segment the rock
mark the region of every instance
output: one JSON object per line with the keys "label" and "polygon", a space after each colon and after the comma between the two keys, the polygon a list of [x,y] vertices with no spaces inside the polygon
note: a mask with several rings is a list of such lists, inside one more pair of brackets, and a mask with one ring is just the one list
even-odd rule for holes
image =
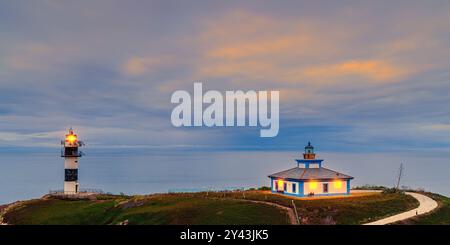
{"label": "rock", "polygon": [[125,220],[123,221],[118,223],[118,225],[128,225],[129,224],[129,220]]}

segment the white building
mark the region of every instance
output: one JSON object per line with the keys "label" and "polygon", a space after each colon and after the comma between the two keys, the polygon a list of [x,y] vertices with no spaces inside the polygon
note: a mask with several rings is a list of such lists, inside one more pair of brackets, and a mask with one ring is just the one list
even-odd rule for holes
{"label": "white building", "polygon": [[305,152],[303,155],[303,159],[297,159],[297,167],[273,174],[268,177],[271,179],[271,189],[273,193],[281,193],[287,195],[302,197],[311,196],[322,196],[337,195],[350,194],[350,182],[353,177],[325,168],[322,165],[323,160],[319,159],[315,159],[314,147],[309,143],[305,148]]}

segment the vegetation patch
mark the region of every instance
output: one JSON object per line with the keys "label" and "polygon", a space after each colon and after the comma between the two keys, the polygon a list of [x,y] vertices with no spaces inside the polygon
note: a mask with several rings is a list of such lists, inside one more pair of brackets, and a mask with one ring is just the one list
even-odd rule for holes
{"label": "vegetation patch", "polygon": [[4,215],[5,222],[9,224],[117,224],[126,221],[129,225],[138,224],[249,224],[288,224],[287,216],[285,211],[268,205],[242,202],[238,200],[206,198],[199,195],[177,194],[161,194],[147,197],[130,197],[124,201],[124,197],[109,199],[102,195],[102,200],[62,200],[58,199],[40,200],[35,200],[27,202]]}
{"label": "vegetation patch", "polygon": [[115,200],[105,201],[77,200],[43,199],[26,202],[8,212],[4,216],[4,221],[10,224],[28,224],[32,225],[37,224],[65,224],[69,225],[86,224],[106,224],[115,214],[114,206]]}
{"label": "vegetation patch", "polygon": [[247,192],[217,193],[209,194],[218,198],[245,198],[249,200],[267,201],[288,207],[293,208],[292,199],[294,202],[299,216],[300,224],[361,224],[370,222],[416,208],[419,204],[417,200],[411,196],[400,193],[372,193],[369,195],[357,195],[327,198],[302,199],[298,198],[291,198],[280,195],[273,194],[269,191],[245,191]]}
{"label": "vegetation patch", "polygon": [[125,196],[101,195],[93,200],[67,200],[51,198],[27,201],[7,212],[4,216],[4,220],[9,224],[134,224],[178,224],[182,225],[199,224],[289,224],[289,219],[286,210],[270,204],[276,204],[290,208],[296,207],[301,224],[362,224],[412,209],[418,206],[418,202],[413,197],[399,193],[373,193],[369,195],[357,195],[346,197],[340,197],[313,199],[305,199],[291,198],[275,194],[268,191],[253,190],[249,191],[215,192],[158,194],[143,196]]}

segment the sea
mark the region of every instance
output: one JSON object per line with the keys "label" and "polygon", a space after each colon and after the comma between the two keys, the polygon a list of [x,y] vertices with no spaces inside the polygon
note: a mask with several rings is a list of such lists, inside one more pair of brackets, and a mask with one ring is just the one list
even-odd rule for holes
{"label": "sea", "polygon": [[[96,189],[107,193],[131,195],[188,191],[225,190],[270,186],[268,175],[297,166],[294,160],[301,157],[301,152],[285,151],[189,151],[177,149],[160,151],[152,150],[107,150],[101,149],[88,151],[79,160],[79,184],[81,189]],[[406,188],[421,189],[450,196],[450,166],[449,153],[414,152],[357,153],[323,152],[317,156],[325,161],[322,166],[353,176],[352,186],[375,185],[394,186],[397,181],[400,164],[403,163],[404,168],[400,185]],[[59,150],[42,152],[36,151],[0,151],[0,205],[20,200],[38,198],[54,190],[63,189],[64,173],[64,160],[60,156]]]}

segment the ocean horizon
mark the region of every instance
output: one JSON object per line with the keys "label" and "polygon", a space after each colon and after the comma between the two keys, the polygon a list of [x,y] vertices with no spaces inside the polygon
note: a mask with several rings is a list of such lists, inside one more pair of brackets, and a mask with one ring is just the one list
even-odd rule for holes
{"label": "ocean horizon", "polygon": [[[301,151],[203,151],[196,150],[188,151],[166,150],[162,151],[135,149],[120,150],[88,149],[85,155],[79,159],[79,180],[80,188],[99,189],[106,193],[134,195],[141,194],[164,193],[176,190],[223,190],[235,188],[255,188],[263,186],[270,186],[268,175],[297,166],[294,159],[300,158]],[[420,189],[450,196],[450,187],[448,154],[413,151],[414,152],[348,153],[326,152],[318,153],[318,158],[325,160],[323,166],[353,176],[352,186],[371,185],[382,185],[390,187],[395,185],[400,163],[404,163],[404,174],[400,185],[414,189]],[[64,160],[59,155],[59,150],[48,149],[42,152],[21,150],[13,151],[5,151],[0,154],[0,164],[2,168],[0,172],[0,205],[20,200],[38,198],[46,194],[51,190],[59,190],[63,188],[64,174]]]}

